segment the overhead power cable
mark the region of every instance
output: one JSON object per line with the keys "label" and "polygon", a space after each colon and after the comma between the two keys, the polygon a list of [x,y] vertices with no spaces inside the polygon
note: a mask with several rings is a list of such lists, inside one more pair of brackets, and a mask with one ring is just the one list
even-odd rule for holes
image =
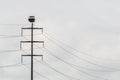
{"label": "overhead power cable", "polygon": [[37,60],[35,61],[37,61],[51,69],[65,77],[69,79],[70,80],[74,80],[72,79],[76,80],[80,80],[82,79],[78,79],[70,76],[56,69],[47,63],[48,62],[43,61],[43,63]]}
{"label": "overhead power cable", "polygon": [[0,66],[0,68],[7,68],[12,67],[21,66],[21,64],[19,63],[17,63],[15,64],[3,66]]}
{"label": "overhead power cable", "polygon": [[[13,67],[17,67],[18,65],[18,67],[23,65],[27,65],[31,63],[22,64],[24,63],[15,63],[17,64],[12,64],[4,66],[0,66],[0,68],[6,68]],[[34,62],[37,63],[37,62],[38,61]]]}
{"label": "overhead power cable", "polygon": [[[0,39],[13,38],[22,37],[24,36],[16,35],[0,35]],[[29,35],[24,35],[27,36],[31,36]]]}
{"label": "overhead power cable", "polygon": [[[13,52],[22,51],[31,50],[29,49],[25,49],[23,50],[17,49],[13,50],[8,50],[0,51],[0,54]],[[35,48],[33,49],[37,49],[39,48]]]}
{"label": "overhead power cable", "polygon": [[5,53],[12,52],[21,51],[18,49],[14,50],[10,50],[0,51],[0,54]]}
{"label": "overhead power cable", "polygon": [[82,58],[76,55],[72,52],[69,51],[56,42],[44,35],[47,39],[53,43],[66,52],[71,55],[81,60],[93,65],[104,68],[118,70],[110,67],[109,67],[96,63],[90,61],[84,58]]}
{"label": "overhead power cable", "polygon": [[[1,39],[14,38],[22,37],[26,36],[26,37],[31,35],[23,35],[25,36],[17,35],[0,35],[0,39]],[[38,35],[40,34],[36,34],[34,35]]]}
{"label": "overhead power cable", "polygon": [[[119,69],[113,70],[102,70],[92,69],[85,67],[79,66],[72,63],[70,63],[64,60],[53,55],[51,55],[62,61],[75,67],[80,68],[87,70],[100,72],[113,72],[120,71]],[[24,52],[26,51],[21,50]],[[45,49],[49,50],[46,48],[45,48]],[[37,49],[37,48],[36,47],[36,49]],[[39,48],[38,47],[38,49],[39,49]]]}
{"label": "overhead power cable", "polygon": [[[56,72],[69,79],[69,80],[73,80],[72,77],[69,76],[61,72],[49,65],[44,61],[43,62],[45,63],[43,63],[40,61],[36,59],[33,59],[37,61],[35,62],[38,62],[46,66],[47,64],[47,68],[48,67]],[[23,52],[27,53],[28,52],[22,51]],[[79,80],[81,79],[77,79],[75,80]]]}
{"label": "overhead power cable", "polygon": [[[71,77],[61,72],[47,64],[45,61],[42,61],[45,63],[43,63],[40,61],[36,59],[33,59],[40,63],[46,66],[47,65],[47,67],[51,68],[51,69],[65,77],[71,80],[72,80]],[[26,53],[28,52],[22,51]],[[77,78],[76,80],[78,80]]]}
{"label": "overhead power cable", "polygon": [[[109,80],[101,77],[99,77],[97,76],[86,72],[81,70],[75,69],[77,68],[72,67],[72,68],[77,70],[80,71],[80,72],[92,77],[97,78],[104,80]],[[37,47],[39,48],[38,45]]]}
{"label": "overhead power cable", "polygon": [[[40,76],[46,79],[46,80],[50,80],[50,79],[38,72],[34,70],[33,69],[34,73],[35,73]],[[28,66],[23,64],[25,67],[30,69],[30,67],[28,67]]]}
{"label": "overhead power cable", "polygon": [[[92,69],[85,67],[79,66],[72,63],[66,61],[61,58],[58,57],[53,54],[49,53],[47,53],[54,57],[65,63],[77,68],[81,68],[85,70],[95,71],[100,72],[115,72],[120,71],[120,70],[102,70]],[[49,52],[49,51],[46,47],[45,49]]]}
{"label": "overhead power cable", "polygon": [[[45,34],[44,35],[48,37],[54,41],[55,41],[60,44],[66,46],[64,47],[68,47],[68,48],[73,50],[74,51],[76,52],[74,53],[78,53],[91,57],[94,61],[98,60],[101,60],[101,58],[97,57],[92,55],[87,52],[81,51],[77,49],[76,49],[69,45],[64,42],[61,41],[57,39],[49,34],[45,32]],[[117,60],[111,60],[114,61],[119,61]],[[103,58],[102,60],[104,60]]]}
{"label": "overhead power cable", "polygon": [[[78,69],[72,66],[64,61],[64,63],[76,70],[89,76],[97,78],[104,80],[110,80],[108,79],[107,79],[100,77],[97,76],[86,72]],[[50,54],[57,58],[58,58],[57,56],[53,55],[53,53],[47,49],[46,49],[49,53]],[[60,59],[61,58],[59,58],[59,59]]]}
{"label": "overhead power cable", "polygon": [[73,50],[81,54],[85,55],[96,58],[96,57],[89,54],[85,52],[79,51],[76,49],[65,43],[59,40],[58,40],[52,36],[45,32],[44,36],[45,34],[45,38],[46,37],[50,39],[54,40],[59,43],[66,46],[67,47],[68,47]]}
{"label": "overhead power cable", "polygon": [[[93,75],[84,71],[76,69],[77,68],[72,67],[72,68],[77,70],[89,76],[97,78],[104,80],[108,80],[109,79],[102,78],[95,75]],[[41,49],[39,46],[35,45],[37,48]],[[25,39],[26,39],[26,38],[25,37]],[[48,51],[49,51],[49,50],[48,49]]]}

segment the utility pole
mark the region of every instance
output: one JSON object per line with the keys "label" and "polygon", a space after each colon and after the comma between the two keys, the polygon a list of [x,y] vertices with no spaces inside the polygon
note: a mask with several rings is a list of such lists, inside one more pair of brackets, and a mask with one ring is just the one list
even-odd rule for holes
{"label": "utility pole", "polygon": [[[43,28],[39,28],[33,27],[35,25],[33,24],[35,21],[35,17],[33,16],[29,16],[28,20],[31,24],[31,27],[26,28],[22,28],[21,31],[21,36],[23,36],[23,31],[24,29],[29,30],[31,30],[31,40],[29,41],[21,41],[20,44],[20,49],[22,49],[22,43],[31,43],[31,54],[23,55],[20,57],[22,58],[24,56],[30,56],[31,58],[31,80],[35,79],[33,77],[34,67],[33,63],[34,64],[33,60],[34,56],[41,56],[43,60],[43,55],[35,55],[34,52],[34,43],[42,43],[44,48],[44,41],[34,41],[34,37],[33,32],[34,34],[34,29],[37,30],[38,29],[42,30],[43,33]],[[23,60],[21,59],[22,61],[23,63]]]}

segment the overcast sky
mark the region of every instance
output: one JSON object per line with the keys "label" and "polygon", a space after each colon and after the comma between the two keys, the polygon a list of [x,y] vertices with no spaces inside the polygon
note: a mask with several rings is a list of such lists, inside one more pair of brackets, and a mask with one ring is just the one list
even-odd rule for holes
{"label": "overcast sky", "polygon": [[[49,50],[55,55],[61,59],[72,64],[79,66],[79,68],[74,66],[74,67],[69,65],[45,52],[40,50],[35,50],[35,54],[39,54],[39,53],[44,55],[44,61],[54,68],[61,72],[62,74],[56,72],[48,66],[40,63],[36,62],[34,66],[34,70],[43,75],[48,78],[47,79],[35,73],[34,74],[34,80],[48,80],[46,79],[53,80],[69,80],[70,77],[74,80],[119,80],[120,78],[120,51],[120,31],[119,33],[120,27],[120,0],[0,0],[0,35],[20,35],[21,27],[30,27],[30,24],[27,19],[30,15],[35,16],[36,20],[35,27],[44,27],[44,34],[53,40],[57,39],[58,40],[70,46],[79,51],[78,52],[63,44],[59,43],[59,47],[55,44],[46,38],[42,35],[35,35],[36,40],[45,40],[45,47]],[[17,66],[13,67],[5,68],[0,68],[0,80],[30,80],[30,69],[28,69],[24,66]],[[21,54],[27,54],[21,51],[5,53],[0,52],[0,66],[4,66],[19,63],[21,62]],[[19,45],[21,40],[25,40],[25,38],[18,37],[10,38],[6,38],[0,37],[0,51],[13,50],[19,49]],[[24,63],[29,63],[30,60],[30,58],[24,58]],[[26,36],[29,32],[24,31]],[[61,49],[60,46],[68,50]],[[30,48],[28,46],[23,48]],[[30,53],[28,50],[25,52]],[[70,51],[73,55],[69,54]],[[29,64],[26,66],[30,67]],[[25,37],[28,39],[30,37]]]}

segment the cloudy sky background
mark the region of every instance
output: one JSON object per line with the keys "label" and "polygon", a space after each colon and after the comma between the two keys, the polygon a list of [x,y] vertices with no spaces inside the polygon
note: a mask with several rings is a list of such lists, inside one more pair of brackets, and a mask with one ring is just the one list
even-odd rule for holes
{"label": "cloudy sky background", "polygon": [[[69,63],[79,66],[79,68],[73,67],[70,66],[50,55],[41,50],[35,50],[35,54],[40,54],[39,53],[44,55],[44,61],[48,63],[51,66],[64,74],[65,74],[74,80],[119,80],[120,78],[120,67],[120,31],[119,33],[120,27],[120,22],[119,24],[120,18],[120,1],[118,0],[19,0],[0,0],[0,35],[20,35],[21,27],[28,27],[31,25],[30,24],[27,20],[28,16],[33,15],[36,17],[36,21],[35,26],[38,27],[43,27],[44,29],[44,35],[48,36],[50,38],[55,41],[55,39],[56,39],[67,44],[75,49],[79,51],[79,52],[76,51],[62,44],[58,44],[64,48],[67,49],[68,52],[67,52],[59,47],[49,40],[42,35],[35,35],[35,39],[40,40],[44,40],[45,42],[45,48],[46,48],[52,52],[53,54]],[[30,78],[30,69],[26,69],[28,68],[24,66],[17,66],[13,67],[5,68],[0,68],[0,80],[29,80]],[[35,62],[35,71],[37,71],[41,74],[47,77],[47,79],[52,80],[57,80],[55,79],[62,80],[69,80],[69,78],[56,72],[52,69],[49,67],[38,62]],[[16,52],[4,53],[0,52],[0,66],[4,66],[19,63],[21,62],[21,54],[27,54],[21,51]],[[25,38],[17,37],[11,38],[6,38],[0,37],[0,51],[13,50],[19,49],[19,44],[21,40],[25,40]],[[34,76],[35,80],[47,80],[34,72]],[[29,58],[24,58],[24,63],[29,63]],[[25,35],[29,35],[27,34],[30,33],[25,31]],[[74,55],[69,54],[69,52],[73,53]],[[25,52],[30,53],[28,50]],[[29,48],[29,45],[27,45],[27,48]],[[29,64],[26,66],[30,67]],[[29,39],[29,37],[25,37],[28,39]],[[41,60],[40,57],[39,60]],[[75,70],[78,69],[80,70]]]}

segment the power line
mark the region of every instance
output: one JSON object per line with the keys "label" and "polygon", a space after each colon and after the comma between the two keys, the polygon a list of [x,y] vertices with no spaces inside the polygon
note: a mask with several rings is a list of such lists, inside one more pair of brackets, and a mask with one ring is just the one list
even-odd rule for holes
{"label": "power line", "polygon": [[[100,79],[107,80],[109,79],[102,78],[95,75],[90,74],[84,71],[80,70],[77,69],[72,66],[72,68],[73,68],[83,73],[92,77],[99,78]],[[40,49],[37,45],[35,46],[38,47]],[[48,51],[49,51],[49,50],[48,49]]]}
{"label": "power line", "polygon": [[[6,68],[19,66],[31,64],[29,63],[24,63],[26,64],[20,63],[15,63],[17,64],[13,64],[4,66],[0,66],[0,68]],[[37,61],[35,62],[33,63],[35,63],[39,62]]]}
{"label": "power line", "polygon": [[15,64],[3,66],[0,66],[0,68],[7,68],[12,67],[21,66],[21,64],[19,63],[17,63]]}
{"label": "power line", "polygon": [[[58,59],[71,67],[76,70],[89,76],[100,79],[107,80],[109,80],[101,77],[99,77],[97,76],[86,72],[76,68],[79,68],[79,66],[75,65],[64,60],[60,58],[55,55],[53,55],[51,51],[50,51],[46,48],[45,48],[48,52],[46,53],[49,53],[54,57]],[[38,72],[33,70],[33,62],[34,64],[33,60],[33,56],[37,56],[35,55],[33,55],[33,41],[34,43],[33,38],[33,23],[32,21],[31,34],[31,55],[22,55],[25,56],[31,56],[31,80],[33,80],[33,72],[34,72],[43,77],[47,80],[50,80],[45,76],[43,75]],[[91,62],[88,60],[80,57],[74,54],[60,45],[56,42],[55,42],[51,39],[47,37],[48,41],[49,40],[56,45],[66,52],[75,57],[82,60],[83,61],[87,62],[87,63],[101,67],[108,68],[108,67],[97,64],[93,62]],[[67,75],[64,73],[58,70],[50,65],[46,62],[44,60],[44,65],[45,65],[53,70],[58,73],[66,77],[71,80],[72,80],[76,78],[70,77],[72,76]],[[3,35],[5,36],[1,35],[0,36],[2,36],[1,39],[7,38],[20,37],[22,36],[14,36],[8,35],[10,36],[6,35]],[[21,65],[19,64],[12,64],[14,65],[1,66],[0,68],[12,67],[19,66]],[[1,51],[0,53],[12,52],[19,51],[21,50],[9,50],[7,51]],[[80,67],[88,70],[92,70],[93,69],[84,68],[86,67]],[[80,79],[76,79],[77,80],[82,80]],[[24,64],[23,64],[23,65],[27,66]],[[75,50],[74,47],[73,49]],[[112,69],[114,68],[109,68]],[[30,36],[29,34],[28,36]],[[27,42],[26,40],[25,42]],[[28,42],[30,42],[29,40]],[[46,38],[46,35],[45,36]]]}
{"label": "power line", "polygon": [[[33,71],[33,72],[42,77],[46,79],[46,80],[50,80],[50,79],[38,72],[34,70]],[[30,69],[31,68],[23,64],[26,68]]]}
{"label": "power line", "polygon": [[[82,69],[91,70],[91,71],[97,71],[97,72],[117,72],[120,71],[119,69],[116,69],[116,70],[96,70],[96,69],[91,69],[86,67],[78,66],[77,65],[68,62],[52,54],[50,54],[52,56],[60,60],[60,61],[64,62],[72,66],[77,67],[77,68],[82,68]],[[26,53],[23,49],[22,52],[25,52]],[[48,52],[48,49],[46,48],[45,49],[47,49]],[[38,47],[37,49],[39,49]],[[42,50],[42,49],[41,50]],[[44,50],[45,51],[45,50]],[[47,53],[47,52],[46,52]],[[49,53],[48,53],[49,54]]]}
{"label": "power line", "polygon": [[[99,57],[94,56],[86,52],[81,51],[76,49],[69,45],[57,39],[51,35],[45,32],[45,34],[44,35],[52,40],[57,42],[58,43],[63,45],[69,48],[70,49],[74,50],[77,54],[78,53],[91,57],[93,58],[91,59],[96,59],[93,61],[99,60]],[[119,61],[117,60],[111,60],[114,61]],[[101,58],[100,57],[100,59],[101,59]]]}
{"label": "power line", "polygon": [[[72,66],[71,67],[83,73],[92,77],[98,78],[104,80],[109,80],[101,77],[99,77],[97,76],[86,72],[75,68]],[[38,45],[37,47],[39,48]]]}
{"label": "power line", "polygon": [[[97,76],[86,72],[81,70],[77,69],[69,64],[62,60],[63,62],[68,65],[74,69],[83,73],[92,77],[99,78],[100,79],[107,80],[109,79],[107,79],[100,77]],[[61,61],[61,59],[56,56],[52,54],[52,52],[47,49],[46,49],[49,53],[50,54],[57,58],[58,59],[60,59]]]}
{"label": "power line", "polygon": [[[115,70],[101,70],[91,69],[86,67],[78,66],[74,64],[68,62],[52,54],[49,54],[54,57],[55,57],[60,60],[66,63],[75,67],[84,69],[93,71],[102,72],[114,72],[119,71],[119,69]],[[23,49],[22,51],[26,53]],[[47,48],[43,48],[46,49],[47,49],[48,52],[48,49]],[[39,49],[38,47],[37,49]],[[45,51],[46,50],[44,50],[44,51]],[[46,53],[47,53],[47,52],[46,51]]]}
{"label": "power line", "polygon": [[[15,52],[22,51],[31,50],[29,49],[25,49],[23,50],[17,49],[13,50],[8,50],[0,51],[0,54],[7,53]],[[33,49],[37,49],[39,48],[35,48]]]}
{"label": "power line", "polygon": [[[90,74],[84,71],[80,70],[77,69],[72,66],[71,67],[83,73],[92,77],[99,78],[100,79],[107,80],[109,79],[102,78],[95,75]],[[36,46],[40,49],[37,45]],[[49,51],[49,50],[48,49],[48,51]],[[50,51],[50,53],[51,53],[51,52]],[[69,66],[70,66],[70,65],[69,64]]]}
{"label": "power line", "polygon": [[[70,49],[75,50],[76,52],[83,54],[83,55],[86,55],[92,57],[98,60],[99,57],[95,57],[95,56],[90,55],[88,53],[79,51],[78,50],[65,43],[60,41],[60,40],[55,39],[53,36],[49,35],[48,33],[45,33],[46,35],[43,35],[48,38],[48,36],[51,37],[51,39],[53,39],[59,43],[64,45],[70,48]],[[16,38],[16,37],[24,37],[19,35],[0,35],[0,36],[2,36],[2,37],[0,37],[0,39],[6,39],[6,38]],[[24,35],[24,36],[30,36],[30,35]],[[39,35],[39,34],[35,34],[35,35]],[[48,35],[48,36],[47,35]],[[49,38],[50,39],[50,38]]]}
{"label": "power line", "polygon": [[[52,56],[60,60],[61,61],[65,63],[78,68],[81,68],[86,70],[97,71],[97,72],[115,72],[120,70],[96,70],[96,69],[85,68],[87,67],[77,66],[77,65],[70,63],[54,55],[54,54],[50,53],[50,51],[47,48],[45,48],[49,53],[48,54],[50,54]],[[47,53],[47,52],[46,53]]]}
{"label": "power line", "polygon": [[[66,77],[70,79],[70,77],[65,75],[65,74],[59,71],[52,67],[50,67],[50,65],[48,66],[44,63],[44,61],[41,62],[41,61],[38,60],[37,59],[33,59],[36,60],[36,62],[38,62],[50,68],[51,69],[54,70],[56,72],[64,76],[64,77]],[[41,75],[39,72],[33,71],[39,75],[39,74]],[[28,53],[27,52],[23,51],[22,52]],[[77,78],[76,80],[78,80]],[[43,62],[43,63],[42,63]]]}
{"label": "power line", "polygon": [[[88,60],[80,57],[76,55],[75,54],[67,50],[68,50],[63,47],[56,42],[55,42],[51,39],[44,35],[45,37],[60,48],[69,54],[77,58],[90,64],[97,66],[99,67],[107,68],[108,69],[109,68],[109,69],[115,69],[110,67],[104,66],[96,63],[97,63],[91,62]],[[116,69],[115,70],[116,70]]]}
{"label": "power line", "polygon": [[[92,77],[98,78],[104,80],[110,80],[108,79],[107,79],[100,77],[97,76],[86,72],[81,70],[77,69],[69,64],[66,65],[68,65],[74,69],[78,71],[80,71],[80,72]],[[50,50],[49,53],[50,54],[52,54]],[[54,55],[54,57],[58,58],[58,57]],[[66,64],[65,61],[64,63]],[[48,50],[47,49],[47,51],[48,51]]]}
{"label": "power line", "polygon": [[[94,57],[95,58],[96,57],[88,54],[88,53],[76,50],[78,50],[70,46],[71,46],[61,41],[56,39],[57,39],[47,33],[45,33],[44,36],[48,38],[48,36],[51,37],[51,39],[53,39],[59,43],[63,45],[64,45],[70,48],[70,49],[75,50],[77,52],[87,56],[86,55],[91,57]],[[50,39],[50,38],[49,39]]]}
{"label": "power line", "polygon": [[[58,73],[64,76],[65,77],[66,77],[71,80],[73,80],[70,78],[73,78],[61,72],[49,65],[44,61],[43,62],[45,63],[43,63],[38,60],[34,59],[35,60],[40,63],[44,65],[45,65],[53,70]],[[22,51],[23,52],[27,53],[28,52]],[[77,79],[75,80],[79,80],[81,79]]]}
{"label": "power line", "polygon": [[[43,61],[43,63],[37,60],[37,61],[46,66],[58,73],[67,78],[71,80],[74,79],[76,78],[74,78],[72,77],[60,71],[59,71],[47,63],[48,62]],[[75,79],[77,80],[81,80],[82,79]]]}
{"label": "power line", "polygon": [[[31,63],[22,64],[20,63],[15,63],[17,64],[13,64],[4,66],[0,66],[0,68],[5,68],[14,67],[18,66],[18,67],[23,65],[27,65]],[[37,62],[36,60],[35,64]]]}
{"label": "power line", "polygon": [[0,54],[5,53],[14,52],[19,51],[21,50],[18,49],[14,50],[10,50],[0,51]]}
{"label": "power line", "polygon": [[[24,36],[16,35],[0,35],[0,39],[13,38],[22,37]],[[26,36],[31,36],[29,35],[23,35]]]}
{"label": "power line", "polygon": [[[84,71],[80,70],[77,69],[72,66],[71,65],[72,68],[81,72],[89,76],[97,78],[104,80],[109,80],[104,78],[100,77],[99,77],[95,75],[93,75]],[[46,50],[50,52],[49,53],[53,54],[48,50]],[[37,47],[39,48],[38,45]],[[70,65],[69,64],[69,66],[70,66]]]}
{"label": "power line", "polygon": [[[20,35],[0,35],[0,39],[2,39],[13,38],[24,37]],[[23,35],[26,36],[31,36],[29,35]],[[34,35],[38,35],[40,34],[36,34]]]}
{"label": "power line", "polygon": [[[0,66],[0,69],[6,68],[17,67],[24,66],[28,68],[30,68],[26,65],[31,63],[24,64],[18,63],[15,64],[3,66]],[[49,79],[43,75],[38,72],[34,70],[35,73],[44,78],[47,80],[51,80]],[[36,62],[38,62],[37,60]],[[39,62],[40,62],[40,61],[39,60]]]}

